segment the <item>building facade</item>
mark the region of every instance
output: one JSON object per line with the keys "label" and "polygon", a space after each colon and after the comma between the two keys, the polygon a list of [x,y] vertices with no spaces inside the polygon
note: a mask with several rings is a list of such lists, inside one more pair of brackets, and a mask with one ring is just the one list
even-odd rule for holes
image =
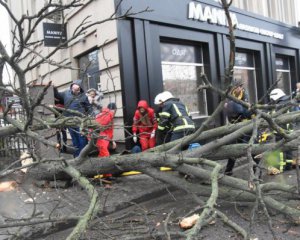
{"label": "building facade", "polygon": [[[128,133],[120,126],[130,126],[137,102],[141,99],[147,100],[152,106],[156,94],[164,90],[168,90],[188,105],[194,120],[198,125],[212,113],[220,100],[219,96],[209,91],[196,91],[197,87],[201,84],[200,75],[205,72],[210,82],[217,86],[223,86],[225,70],[227,68],[230,50],[228,36],[228,29],[224,13],[218,1],[208,0],[191,1],[187,0],[123,0],[117,14],[123,14],[130,9],[134,12],[140,12],[148,7],[151,11],[144,12],[116,21],[110,21],[92,28],[83,36],[70,44],[68,48],[62,50],[55,55],[57,61],[64,59],[72,66],[76,66],[79,70],[63,69],[45,64],[27,74],[30,81],[42,81],[51,80],[62,89],[68,87],[71,81],[77,78],[82,78],[85,83],[85,88],[93,87],[103,91],[105,95],[104,103],[111,101],[116,101],[119,108],[116,125],[121,127],[117,130],[117,140],[124,140]],[[236,53],[234,77],[243,80],[249,93],[250,101],[254,103],[259,101],[277,80],[277,87],[281,88],[289,95],[295,88],[295,84],[299,81],[300,41],[300,34],[296,10],[299,5],[299,0],[267,0],[263,1],[255,0],[241,0],[232,2],[235,7],[230,8],[231,17],[236,26],[235,34],[236,38]],[[84,5],[75,11],[65,13],[68,34],[71,34],[76,27],[86,16],[91,15],[91,20],[98,21],[111,14],[119,1],[105,0],[83,1]],[[23,2],[22,13],[27,8],[33,11],[38,8],[39,1],[29,0]],[[224,122],[221,115],[211,126],[218,125]],[[38,40],[43,36],[41,28],[35,35]],[[41,47],[41,51],[51,51],[49,47]],[[130,145],[130,140],[126,143]]]}

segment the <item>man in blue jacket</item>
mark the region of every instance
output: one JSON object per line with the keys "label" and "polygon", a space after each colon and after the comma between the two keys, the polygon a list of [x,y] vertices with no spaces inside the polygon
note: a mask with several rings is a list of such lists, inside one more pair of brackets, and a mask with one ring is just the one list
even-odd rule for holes
{"label": "man in blue jacket", "polygon": [[[70,89],[63,92],[59,93],[55,97],[62,100],[64,104],[65,109],[75,111],[77,112],[64,111],[64,116],[69,117],[74,116],[81,117],[83,113],[86,117],[92,113],[92,107],[88,100],[88,99],[82,87],[82,80],[76,80],[70,85]],[[80,154],[81,150],[86,146],[87,142],[87,138],[80,133],[80,127],[69,127],[68,129],[72,139],[72,143],[75,150],[73,155],[76,157]]]}

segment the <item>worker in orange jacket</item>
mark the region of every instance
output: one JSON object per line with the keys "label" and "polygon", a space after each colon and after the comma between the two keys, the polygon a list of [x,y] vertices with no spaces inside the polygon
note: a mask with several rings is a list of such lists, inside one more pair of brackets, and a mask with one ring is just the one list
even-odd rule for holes
{"label": "worker in orange jacket", "polygon": [[[100,133],[96,143],[96,146],[98,150],[98,157],[105,157],[110,156],[109,147],[110,142],[112,142],[112,148],[114,149],[116,148],[116,144],[113,140],[113,127],[114,129],[113,119],[117,108],[115,103],[112,103],[108,104],[107,108],[103,108],[101,112],[97,114],[95,120],[100,124],[102,128],[104,128]],[[108,178],[112,177],[112,174],[104,174],[104,178]]]}
{"label": "worker in orange jacket", "polygon": [[155,111],[148,105],[147,101],[143,100],[138,101],[138,105],[134,115],[133,122],[132,130],[133,134],[133,140],[136,144],[137,140],[137,135],[138,133],[139,141],[143,152],[147,149],[152,148],[155,146],[156,142],[155,136],[155,132],[157,129],[157,122],[155,116]]}

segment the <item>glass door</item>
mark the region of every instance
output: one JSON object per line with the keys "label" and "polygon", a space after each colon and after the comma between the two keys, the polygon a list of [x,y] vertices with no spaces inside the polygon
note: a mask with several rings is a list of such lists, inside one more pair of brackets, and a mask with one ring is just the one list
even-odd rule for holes
{"label": "glass door", "polygon": [[245,89],[246,90],[249,97],[249,103],[253,103],[257,102],[257,86],[255,68],[254,54],[250,52],[236,52],[235,57],[234,75],[234,79],[243,81]]}
{"label": "glass door", "polygon": [[276,66],[276,80],[277,84],[276,87],[279,88],[284,91],[284,93],[288,95],[291,94],[291,71],[289,57],[280,55],[277,55],[275,64]]}
{"label": "glass door", "polygon": [[95,51],[90,52],[85,55],[81,56],[79,59],[80,75],[80,79],[84,80],[83,81],[83,86],[85,90],[92,88],[97,89],[95,90],[101,91],[101,89],[99,89],[100,79],[99,63],[98,58],[98,50],[93,50]]}
{"label": "glass door", "polygon": [[197,91],[198,86],[202,84],[200,77],[204,70],[202,53],[202,49],[198,46],[178,44],[168,43],[161,43],[161,50],[163,85],[165,91],[170,91],[173,95],[181,100],[188,108],[193,119],[207,116],[207,104],[206,91]]}

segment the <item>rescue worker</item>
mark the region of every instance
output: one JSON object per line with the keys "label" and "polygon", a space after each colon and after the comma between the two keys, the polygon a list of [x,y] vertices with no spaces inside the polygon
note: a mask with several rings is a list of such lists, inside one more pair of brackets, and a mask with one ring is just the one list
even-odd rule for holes
{"label": "rescue worker", "polygon": [[[275,88],[277,89],[273,89],[270,93],[270,97],[271,103],[276,104],[280,109],[280,106],[285,104],[289,102],[290,100],[290,96],[286,95],[283,90],[279,89],[281,88]],[[290,151],[286,151],[284,152],[280,152],[280,172],[283,172],[283,170],[290,170],[292,167],[292,161],[293,163],[292,157],[293,159],[292,152]],[[292,131],[292,127],[291,124],[287,124],[283,126],[282,126],[285,130],[290,131]],[[275,137],[276,141],[279,141],[281,138],[275,131]]]}
{"label": "rescue worker", "polygon": [[[165,129],[156,132],[156,146],[166,143],[170,142],[171,136],[171,131],[172,127],[170,124],[169,126],[165,126]],[[162,111],[163,104],[161,99],[162,93],[161,93],[157,95],[154,100],[154,104],[158,106],[157,110],[155,113],[158,124],[159,124],[160,120],[160,115]]]}
{"label": "rescue worker", "polygon": [[[115,115],[117,108],[115,103],[109,103],[107,107],[102,109],[101,113],[98,114],[95,119],[101,126],[103,128],[104,126],[104,128],[99,134],[99,138],[97,139],[96,146],[98,150],[98,157],[105,157],[110,156],[109,147],[110,142],[112,142],[112,149],[116,149],[116,144],[113,140],[113,127],[114,129],[113,119]],[[103,178],[111,178],[113,174],[104,174]]]}
{"label": "rescue worker", "polygon": [[292,96],[295,97],[300,93],[300,82],[297,82],[296,85],[296,90],[292,92]]}
{"label": "rescue worker", "polygon": [[[136,144],[139,136],[139,142],[143,151],[147,150],[147,149],[155,147],[156,141],[155,137],[155,133],[157,129],[157,123],[154,110],[148,105],[147,101],[143,100],[138,101],[138,105],[134,115],[132,129],[133,136],[133,140]],[[138,133],[138,138],[137,136]]]}
{"label": "rescue worker", "polygon": [[[226,102],[224,107],[229,122],[233,124],[236,123],[241,122],[243,121],[251,118],[251,114],[249,110],[244,107],[240,104],[232,100],[228,100],[230,101]],[[248,102],[248,95],[243,85],[243,80],[239,79],[234,81],[233,86],[230,92],[230,94],[236,98],[245,102]],[[233,158],[229,158],[225,169],[225,174],[229,176],[231,176],[235,163],[236,160]],[[243,143],[248,142],[250,136],[246,136],[241,138],[237,139],[236,143]]]}
{"label": "rescue worker", "polygon": [[[300,95],[299,97],[300,91],[300,82],[297,82],[296,85],[296,89],[292,94],[292,98],[296,98],[296,101],[298,105],[294,106],[293,111],[299,111],[300,109]],[[299,123],[296,123],[296,126],[298,130],[299,128]]]}
{"label": "rescue worker", "polygon": [[158,126],[158,131],[164,131],[168,126],[172,126],[170,142],[181,138],[187,135],[194,133],[195,129],[195,125],[189,114],[187,107],[177,98],[175,98],[169,91],[165,91],[160,94],[159,102],[162,108],[162,110],[160,114],[160,118]]}
{"label": "rescue worker", "polygon": [[270,97],[271,103],[275,104],[282,105],[285,103],[287,103],[290,99],[290,97],[285,94],[284,91],[279,88],[275,88],[277,89],[273,89],[270,93]]}

